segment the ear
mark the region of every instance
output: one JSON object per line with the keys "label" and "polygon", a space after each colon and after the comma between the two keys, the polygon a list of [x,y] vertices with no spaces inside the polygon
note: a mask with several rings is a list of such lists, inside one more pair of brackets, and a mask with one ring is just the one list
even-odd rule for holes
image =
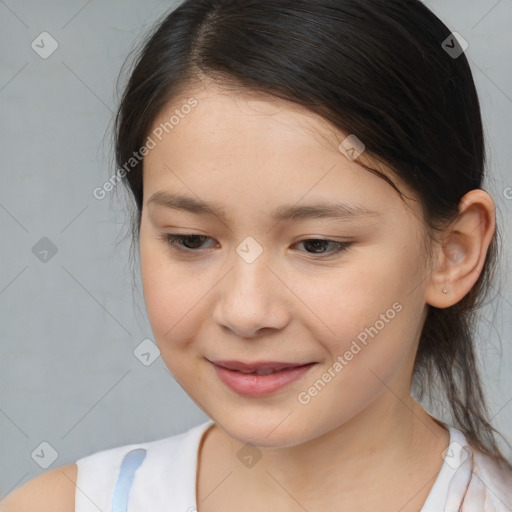
{"label": "ear", "polygon": [[459,213],[457,217],[444,231],[441,244],[435,244],[433,259],[436,263],[428,282],[425,299],[428,304],[440,308],[446,308],[459,302],[471,289],[477,280],[482,270],[488,249],[496,228],[495,203],[488,193],[480,189],[474,189],[465,194],[459,204]]}

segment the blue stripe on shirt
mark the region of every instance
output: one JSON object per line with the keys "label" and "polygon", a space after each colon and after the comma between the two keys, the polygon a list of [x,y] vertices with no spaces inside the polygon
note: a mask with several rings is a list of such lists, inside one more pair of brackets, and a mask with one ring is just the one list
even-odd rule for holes
{"label": "blue stripe on shirt", "polygon": [[112,505],[112,512],[127,512],[129,494],[132,486],[136,471],[142,463],[146,456],[146,449],[140,448],[132,450],[125,455],[121,465],[117,482],[114,491]]}

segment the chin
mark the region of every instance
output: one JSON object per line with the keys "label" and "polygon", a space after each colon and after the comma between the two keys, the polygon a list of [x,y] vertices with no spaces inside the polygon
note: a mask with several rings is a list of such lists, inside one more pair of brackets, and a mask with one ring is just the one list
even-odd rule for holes
{"label": "chin", "polygon": [[236,416],[230,415],[225,419],[220,415],[216,417],[211,416],[217,425],[230,437],[243,444],[249,444],[260,448],[271,449],[287,448],[301,444],[308,441],[315,434],[305,432],[304,427],[299,427],[297,421],[292,421],[282,420],[287,417],[279,411],[279,418],[270,415],[266,420],[259,411],[253,415],[247,415],[244,417],[238,414]]}

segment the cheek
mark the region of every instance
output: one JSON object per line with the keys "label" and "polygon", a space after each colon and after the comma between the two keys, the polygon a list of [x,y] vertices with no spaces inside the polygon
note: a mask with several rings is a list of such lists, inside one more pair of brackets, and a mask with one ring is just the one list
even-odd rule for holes
{"label": "cheek", "polygon": [[201,360],[194,352],[193,340],[197,337],[197,332],[202,324],[201,318],[206,314],[201,309],[201,297],[205,294],[196,278],[173,265],[164,257],[158,256],[158,251],[144,251],[141,243],[141,271],[147,315],[154,336],[154,340],[159,349],[162,360],[177,382],[189,393],[194,394],[196,389],[201,389]]}
{"label": "cheek", "polygon": [[204,293],[201,288],[201,284],[194,274],[172,262],[161,242],[148,241],[141,235],[140,249],[141,269],[141,275],[147,315],[156,341],[161,351],[166,351],[173,347],[177,349],[177,342],[188,339],[194,326],[197,322],[196,316],[199,310],[196,304]]}
{"label": "cheek", "polygon": [[361,373],[353,376],[349,368],[371,369],[385,380],[391,377],[394,370],[406,356],[419,335],[418,329],[424,304],[422,295],[421,280],[420,257],[413,257],[418,251],[417,247],[403,247],[391,245],[368,255],[346,270],[342,269],[331,274],[328,280],[310,278],[294,290],[311,311],[307,314],[312,323],[309,327],[316,333],[334,362],[340,355],[344,360],[344,373],[359,381],[362,377]]}
{"label": "cheek", "polygon": [[[296,398],[302,404],[309,402],[321,425],[344,423],[359,413],[389,388],[399,395],[407,386],[409,357],[413,353],[418,324],[418,316],[421,310],[400,286],[400,282],[393,282],[393,275],[389,275],[389,281],[381,279],[371,293],[358,285],[371,286],[374,282],[372,273],[364,273],[357,280],[358,286],[353,293],[333,293],[325,295],[317,302],[319,315],[330,329],[317,320],[317,340],[321,342],[327,355],[321,370],[311,381],[305,382],[301,390],[303,394]],[[340,406],[333,417],[333,403]],[[335,280],[330,286],[338,287],[343,284]]]}

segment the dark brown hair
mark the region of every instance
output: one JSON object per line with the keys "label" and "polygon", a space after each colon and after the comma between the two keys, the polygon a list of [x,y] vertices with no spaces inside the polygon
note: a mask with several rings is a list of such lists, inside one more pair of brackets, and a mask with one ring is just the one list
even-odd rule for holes
{"label": "dark brown hair", "polygon": [[[115,123],[115,163],[120,169],[144,145],[155,118],[169,102],[205,78],[236,90],[258,93],[293,102],[318,114],[346,133],[356,134],[365,144],[367,153],[390,168],[396,176],[415,191],[423,208],[426,231],[430,239],[458,215],[460,198],[470,190],[482,188],[485,158],[484,140],[480,107],[471,71],[465,54],[451,54],[442,45],[452,33],[427,7],[418,0],[186,0],[159,22],[140,47],[121,100]],[[472,445],[512,468],[500,451],[494,436],[497,431],[490,423],[477,365],[473,336],[477,311],[490,289],[497,260],[497,231],[490,245],[482,272],[472,290],[458,303],[443,309],[429,306],[414,366],[413,388],[421,399],[427,389],[429,397],[448,402],[453,421]],[[142,160],[122,178],[134,199],[136,208],[132,219],[131,234],[138,244],[143,197]],[[368,170],[381,176],[401,194],[392,181],[377,169],[365,166]],[[452,38],[450,45],[461,50],[457,41]]]}

